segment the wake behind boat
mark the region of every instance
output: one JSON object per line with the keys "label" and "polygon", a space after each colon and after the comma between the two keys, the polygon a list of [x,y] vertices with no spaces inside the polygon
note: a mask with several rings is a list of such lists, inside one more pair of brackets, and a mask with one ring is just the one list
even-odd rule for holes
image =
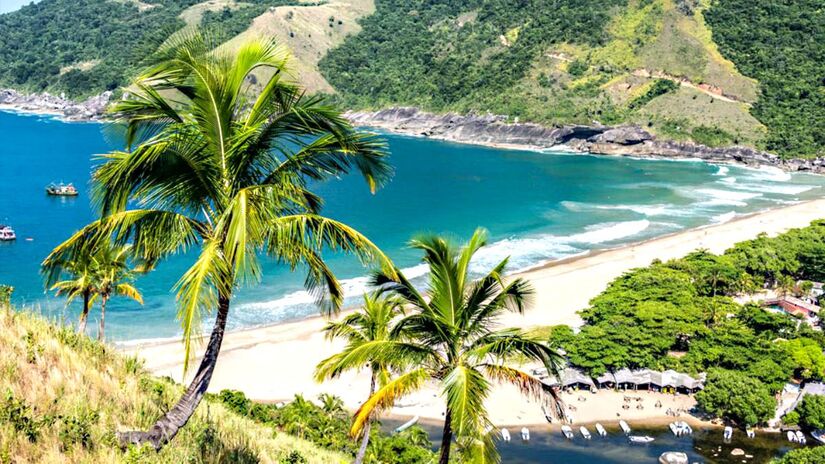
{"label": "wake behind boat", "polygon": [[46,191],[48,195],[55,196],[77,196],[78,192],[76,188],[71,183],[67,184],[60,183],[58,184],[52,183],[46,187]]}

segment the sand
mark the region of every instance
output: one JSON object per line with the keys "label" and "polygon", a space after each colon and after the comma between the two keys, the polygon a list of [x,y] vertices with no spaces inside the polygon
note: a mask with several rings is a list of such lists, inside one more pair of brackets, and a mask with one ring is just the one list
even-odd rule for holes
{"label": "sand", "polygon": [[[503,325],[524,327],[563,324],[575,326],[583,323],[576,312],[587,306],[589,300],[604,290],[608,283],[629,269],[645,266],[655,259],[668,260],[701,248],[719,253],[738,242],[756,237],[760,233],[776,235],[789,229],[808,225],[811,221],[825,216],[825,198],[781,208],[736,219],[728,223],[690,230],[644,242],[551,263],[519,274],[531,281],[536,290],[535,305],[523,315],[509,315],[502,320]],[[321,317],[227,334],[210,390],[234,389],[243,391],[253,399],[270,402],[289,400],[297,393],[311,399],[324,392],[338,395],[350,409],[356,409],[367,395],[369,384],[367,372],[349,373],[339,379],[321,384],[315,382],[312,375],[315,365],[341,348],[342,343],[327,341],[320,332],[325,322]],[[621,410],[623,394],[604,391],[597,394],[585,393],[565,397],[577,410],[572,413],[576,423],[618,421],[617,413],[629,421],[664,419],[667,407],[688,409],[694,404],[691,397],[646,393],[632,394],[643,397],[644,409]],[[536,424],[544,422],[543,414],[537,405],[522,397],[510,386],[496,386],[486,405],[495,424],[502,425]],[[182,371],[182,344],[175,341],[123,348],[127,352],[140,354],[148,369],[157,375],[168,375],[180,382]],[[430,386],[399,402],[391,412],[394,416],[439,419],[443,417],[443,402],[436,387]],[[660,399],[665,407],[655,408],[656,399]],[[587,401],[578,402],[578,395],[583,395]]]}

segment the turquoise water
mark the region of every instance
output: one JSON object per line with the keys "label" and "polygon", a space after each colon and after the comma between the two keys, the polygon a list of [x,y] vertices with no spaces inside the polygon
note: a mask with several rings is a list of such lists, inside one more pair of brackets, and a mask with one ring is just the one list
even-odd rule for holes
{"label": "turquoise water", "polygon": [[[525,268],[544,261],[732,219],[736,215],[821,196],[825,179],[815,176],[684,161],[647,160],[504,150],[388,135],[396,176],[386,188],[371,196],[360,177],[350,176],[317,186],[326,201],[326,214],[355,226],[382,247],[410,276],[422,274],[416,255],[404,246],[415,233],[431,231],[466,237],[479,225],[489,229],[491,245],[482,251],[474,265],[484,267],[510,254],[513,269]],[[65,308],[62,301],[46,296],[37,266],[53,247],[94,217],[87,190],[94,155],[111,149],[100,124],[59,122],[48,118],[0,112],[0,131],[6,138],[0,149],[0,223],[10,223],[20,238],[14,243],[0,244],[0,282],[16,286],[15,301],[54,316],[74,319],[76,308]],[[145,306],[112,300],[107,333],[118,340],[171,337],[179,334],[171,287],[191,261],[191,256],[177,256],[137,282],[145,297]],[[231,328],[249,327],[317,314],[311,298],[301,290],[303,277],[267,261],[262,285],[240,291],[230,319]],[[329,260],[354,301],[365,287],[365,271],[354,259],[330,255]],[[43,188],[52,181],[72,182],[81,190],[78,199],[47,198]]]}

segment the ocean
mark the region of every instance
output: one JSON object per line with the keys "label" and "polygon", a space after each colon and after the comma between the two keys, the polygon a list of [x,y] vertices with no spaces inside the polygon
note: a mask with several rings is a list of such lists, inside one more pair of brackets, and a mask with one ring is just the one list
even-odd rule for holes
{"label": "ocean", "polygon": [[[477,226],[489,230],[490,245],[481,251],[472,266],[479,271],[510,255],[511,270],[523,269],[551,260],[730,220],[736,216],[822,196],[825,178],[806,174],[791,174],[775,169],[716,165],[695,161],[650,160],[532,151],[505,150],[387,134],[395,175],[390,184],[372,196],[360,176],[352,175],[320,184],[314,189],[326,199],[324,214],[350,224],[371,238],[411,277],[421,277],[424,272],[417,254],[406,246],[415,234],[434,232],[466,239]],[[89,180],[96,156],[118,146],[100,123],[65,123],[49,117],[0,112],[0,131],[7,139],[0,149],[0,222],[14,226],[19,240],[0,244],[0,283],[15,286],[14,302],[59,319],[74,320],[78,309],[46,293],[38,265],[52,248],[96,216],[89,195]],[[120,342],[173,337],[180,333],[172,287],[192,261],[192,255],[175,256],[136,282],[145,299],[144,305],[113,298],[107,314],[107,335]],[[264,259],[264,275],[261,284],[239,290],[230,317],[231,330],[303,318],[318,314],[311,297],[301,289],[304,276]],[[326,257],[345,287],[349,304],[356,304],[366,287],[368,270],[351,257],[332,255]],[[48,198],[43,188],[51,182],[73,182],[81,192],[78,198]]]}

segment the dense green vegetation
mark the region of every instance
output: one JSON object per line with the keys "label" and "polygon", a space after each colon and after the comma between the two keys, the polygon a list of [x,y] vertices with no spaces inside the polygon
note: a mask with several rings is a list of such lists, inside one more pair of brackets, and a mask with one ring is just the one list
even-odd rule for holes
{"label": "dense green vegetation", "polygon": [[812,448],[803,448],[790,451],[781,458],[772,461],[772,464],[819,464],[825,461],[825,445]]}
{"label": "dense green vegetation", "polygon": [[[340,399],[329,395],[323,395],[319,398],[320,406],[297,395],[292,401],[281,407],[275,405],[255,403],[250,400],[241,392],[225,390],[212,398],[221,402],[232,412],[272,427],[279,431],[303,438],[321,447],[343,453],[351,457],[355,455],[359,443],[348,436],[351,419],[350,413],[344,409]],[[414,464],[433,461],[434,457],[427,432],[418,426],[414,426],[401,433],[390,435],[380,432],[378,427],[372,429],[364,463],[383,463]]]}
{"label": "dense green vegetation", "polygon": [[[137,2],[127,1],[77,0],[46,0],[29,5],[16,12],[0,15],[0,84],[28,91],[63,92],[72,97],[81,97],[125,86],[144,63],[145,58],[152,55],[161,42],[186,25],[179,16],[185,9],[203,0],[144,0],[140,8]],[[239,33],[249,25],[252,19],[270,6],[294,3],[288,0],[245,0],[243,8],[204,12],[202,20],[203,25],[213,27],[226,37]]]}
{"label": "dense green vegetation", "polygon": [[825,429],[825,397],[817,395],[806,395],[795,410],[799,417],[798,424],[810,430],[814,430]]}
{"label": "dense green vegetation", "polygon": [[708,372],[707,386],[696,395],[697,404],[704,410],[717,416],[726,418],[743,425],[753,425],[765,422],[773,416],[777,403],[775,399],[768,388],[758,380],[745,373],[734,371],[715,369]]}
{"label": "dense green vegetation", "polygon": [[500,94],[526,75],[537,55],[550,44],[564,42],[600,45],[607,40],[605,26],[610,18],[610,7],[623,5],[624,0],[455,0],[437,2],[428,0],[377,0],[376,13],[362,21],[363,31],[330,53],[321,63],[323,72],[331,84],[345,95],[345,101],[351,105],[377,107],[395,104],[411,104],[437,110],[451,109],[484,111],[490,110],[519,115],[518,108],[503,108],[496,103]]}
{"label": "dense green vegetation", "polygon": [[714,412],[724,411],[729,417],[749,423],[754,418],[762,418],[759,399],[747,405],[748,410],[736,410],[746,406],[720,403],[725,399],[713,394],[713,383],[740,382],[735,371],[751,379],[771,394],[777,391],[790,379],[822,379],[825,375],[824,335],[788,315],[770,313],[753,304],[739,305],[730,298],[734,294],[752,291],[766,286],[789,286],[788,291],[799,294],[811,290],[809,285],[794,285],[799,280],[819,280],[824,276],[821,256],[825,253],[825,221],[817,221],[807,228],[793,230],[774,238],[763,236],[738,244],[720,256],[699,250],[683,258],[631,271],[611,283],[581,314],[586,323],[577,334],[562,326],[549,331],[551,343],[566,349],[570,363],[596,375],[625,367],[634,368],[674,369],[691,373],[707,371],[718,373],[709,375],[706,405]]}
{"label": "dense green vegetation", "polygon": [[767,0],[724,0],[714,2],[705,15],[713,31],[713,37],[723,54],[729,57],[744,74],[759,80],[761,95],[751,113],[769,128],[765,143],[768,149],[785,155],[796,156],[825,154],[825,26],[825,11],[820,0],[779,1]]}

